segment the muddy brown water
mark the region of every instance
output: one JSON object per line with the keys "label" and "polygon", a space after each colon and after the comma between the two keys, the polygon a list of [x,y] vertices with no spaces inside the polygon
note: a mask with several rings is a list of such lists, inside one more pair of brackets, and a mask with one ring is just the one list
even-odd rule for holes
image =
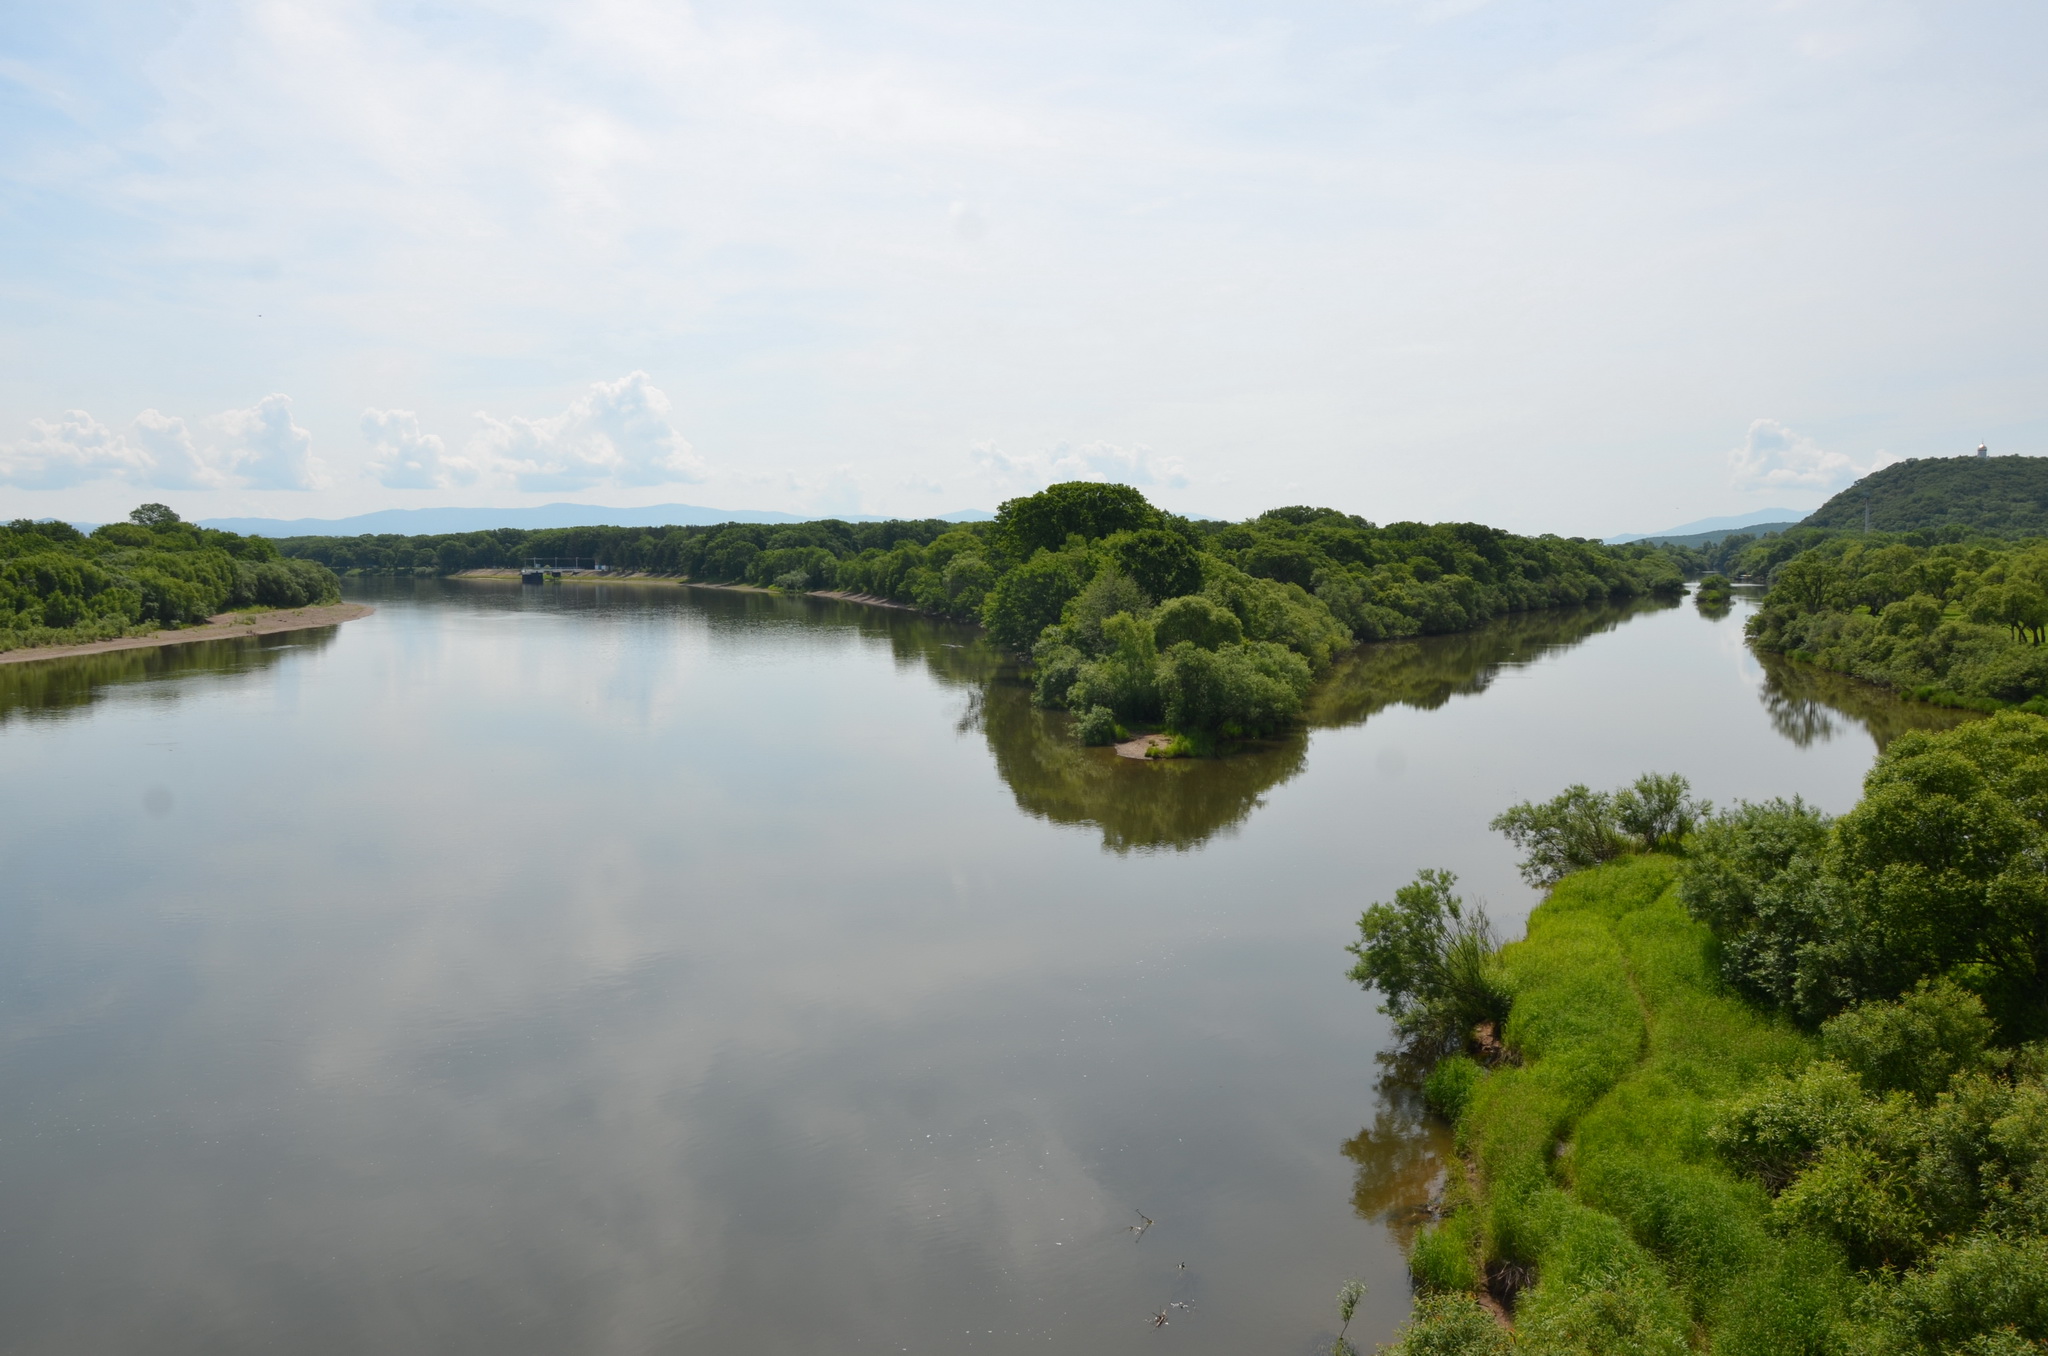
{"label": "muddy brown water", "polygon": [[658,585],[528,587],[486,580],[352,587],[378,613],[337,629],[1,670],[0,963],[0,1352],[1014,1352],[1327,1351],[1339,1285],[1358,1276],[1371,1287],[1350,1335],[1370,1350],[1408,1311],[1400,1244],[1440,1167],[1441,1137],[1381,1067],[1385,1022],[1343,976],[1357,912],[1426,866],[1451,867],[1512,933],[1534,901],[1486,821],[1514,800],[1670,769],[1716,800],[1799,793],[1836,812],[1851,804],[1881,738],[1952,716],[1752,657],[1739,639],[1745,602],[1718,620],[1687,606],[1575,610],[1512,619],[1469,635],[1360,649],[1317,691],[1308,730],[1217,762],[1139,762],[1077,747],[971,630],[850,604]]}

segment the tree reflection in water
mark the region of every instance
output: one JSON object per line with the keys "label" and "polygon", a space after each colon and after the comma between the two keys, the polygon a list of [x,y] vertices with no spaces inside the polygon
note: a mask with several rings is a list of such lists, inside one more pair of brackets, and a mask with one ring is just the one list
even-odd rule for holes
{"label": "tree reflection in water", "polygon": [[[103,700],[117,688],[153,680],[199,674],[233,676],[273,666],[290,650],[307,647],[321,648],[331,643],[341,628],[330,626],[285,633],[114,651],[52,659],[0,664],[0,726],[17,719],[58,719]],[[151,696],[174,701],[178,689],[170,686]]]}
{"label": "tree reflection in water", "polygon": [[1034,708],[1023,675],[1005,664],[990,677],[967,717],[987,736],[998,770],[1025,812],[1057,823],[1095,825],[1111,851],[1192,849],[1241,824],[1261,802],[1264,792],[1298,774],[1305,766],[1309,730],[1357,725],[1392,704],[1435,710],[1455,696],[1483,693],[1502,669],[1526,664],[1606,630],[1641,611],[1674,605],[1652,601],[1622,606],[1576,608],[1521,614],[1457,635],[1363,645],[1341,658],[1311,693],[1303,727],[1283,738],[1247,743],[1221,759],[1140,761],[1079,745],[1070,732],[1070,717]]}
{"label": "tree reflection in water", "polygon": [[1432,1217],[1433,1204],[1441,1197],[1445,1172],[1455,1148],[1451,1126],[1425,1106],[1419,1086],[1423,1070],[1418,1061],[1395,1052],[1378,1055],[1383,1071],[1376,1085],[1377,1105],[1374,1122],[1342,1145],[1342,1153],[1354,1163],[1352,1206],[1358,1217],[1387,1225],[1405,1250],[1417,1230]]}
{"label": "tree reflection in water", "polygon": [[1760,652],[1756,654],[1766,678],[1760,697],[1776,732],[1802,748],[1833,739],[1845,719],[1864,726],[1880,752],[1907,730],[1944,730],[1977,717],[1976,713],[1951,709],[1905,699],[1886,689],[1810,664]]}

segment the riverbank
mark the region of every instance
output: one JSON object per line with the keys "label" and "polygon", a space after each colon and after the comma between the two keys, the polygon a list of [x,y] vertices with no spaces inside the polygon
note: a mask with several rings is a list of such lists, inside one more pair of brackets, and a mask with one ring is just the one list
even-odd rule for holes
{"label": "riverbank", "polygon": [[[838,590],[807,590],[800,594],[753,584],[704,582],[650,571],[608,570],[602,574],[588,573],[550,578],[550,583],[662,582],[682,587],[818,598],[902,611],[923,612],[913,605],[873,594]],[[521,570],[506,568],[477,568],[458,572],[450,578],[515,579],[521,577]]]}
{"label": "riverbank", "polygon": [[250,636],[270,635],[334,625],[372,615],[375,607],[359,603],[340,603],[297,608],[219,614],[203,625],[70,645],[31,647],[0,653],[0,664],[26,663],[127,650],[155,648]]}

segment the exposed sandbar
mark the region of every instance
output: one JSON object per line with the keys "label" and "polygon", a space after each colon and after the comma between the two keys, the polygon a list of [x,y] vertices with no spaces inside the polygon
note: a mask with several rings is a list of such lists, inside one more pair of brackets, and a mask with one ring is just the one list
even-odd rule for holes
{"label": "exposed sandbar", "polygon": [[205,625],[71,645],[33,647],[0,652],[0,664],[42,661],[123,650],[170,646],[248,636],[267,635],[335,625],[370,615],[376,609],[363,603],[344,603],[254,612],[225,613],[209,619]]}

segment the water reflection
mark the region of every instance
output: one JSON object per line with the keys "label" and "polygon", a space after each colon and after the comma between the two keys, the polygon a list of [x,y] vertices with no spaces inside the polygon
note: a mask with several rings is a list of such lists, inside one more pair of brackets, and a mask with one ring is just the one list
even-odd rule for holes
{"label": "water reflection", "polygon": [[1452,1162],[1456,1144],[1449,1124],[1425,1106],[1420,1087],[1423,1070],[1415,1060],[1382,1053],[1374,1122],[1342,1145],[1341,1151],[1355,1166],[1351,1203],[1357,1217],[1386,1225],[1405,1252],[1417,1230],[1430,1220],[1443,1191],[1446,1166]]}
{"label": "water reflection", "polygon": [[1034,708],[1028,686],[1016,672],[1000,668],[989,677],[969,718],[985,733],[1000,773],[1023,811],[1055,823],[1097,826],[1107,849],[1119,853],[1151,849],[1190,850],[1241,824],[1262,802],[1263,794],[1305,769],[1309,730],[1357,725],[1393,704],[1434,711],[1456,696],[1482,694],[1503,669],[1523,666],[1613,628],[1634,615],[1674,605],[1650,601],[1630,605],[1561,609],[1513,616],[1464,634],[1361,646],[1340,659],[1311,695],[1303,729],[1286,738],[1247,745],[1223,759],[1138,762],[1075,743],[1067,716]]}
{"label": "water reflection", "polygon": [[[340,627],[330,626],[293,632],[215,640],[0,665],[0,725],[21,719],[58,718],[99,702],[119,687],[156,680],[194,675],[232,676],[268,669],[294,649],[323,648],[332,642]],[[150,693],[153,699],[176,700],[181,687],[172,683]]]}
{"label": "water reflection", "polygon": [[1903,699],[1885,689],[1829,670],[1774,655],[1757,653],[1766,681],[1759,696],[1776,732],[1803,749],[1833,739],[1849,721],[1864,728],[1882,752],[1893,739],[1910,730],[1944,730],[1976,718],[1976,714]]}

